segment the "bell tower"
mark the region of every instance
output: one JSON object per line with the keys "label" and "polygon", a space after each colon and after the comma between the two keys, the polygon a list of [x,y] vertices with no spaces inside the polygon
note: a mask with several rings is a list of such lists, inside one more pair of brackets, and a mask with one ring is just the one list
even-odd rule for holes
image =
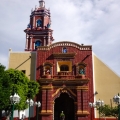
{"label": "bell tower", "polygon": [[45,8],[45,2],[44,0],[40,0],[39,3],[39,7],[35,7],[34,11],[33,8],[31,11],[30,20],[29,24],[28,24],[26,29],[24,31],[26,34],[26,38],[25,51],[32,51],[37,50],[37,47],[44,46],[48,46],[53,43],[51,42],[54,40],[52,36],[53,30],[51,28],[51,19],[50,10]]}

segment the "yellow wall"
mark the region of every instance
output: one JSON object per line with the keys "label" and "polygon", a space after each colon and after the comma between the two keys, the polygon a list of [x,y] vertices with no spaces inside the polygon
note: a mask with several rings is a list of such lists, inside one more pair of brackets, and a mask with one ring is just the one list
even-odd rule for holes
{"label": "yellow wall", "polygon": [[[120,94],[120,77],[117,75],[106,65],[98,58],[94,55],[93,56],[93,60],[94,76],[94,91],[97,91],[98,93],[95,97],[95,101],[101,99],[99,100],[103,100],[105,104],[111,104],[110,100],[111,102],[112,100],[112,105],[115,105],[115,103],[113,103],[113,99],[114,95],[118,94],[119,92]],[[97,115],[98,117],[98,114]]]}
{"label": "yellow wall", "polygon": [[36,69],[35,64],[36,64],[35,59],[36,61],[36,53],[34,52],[14,52],[10,51],[9,54],[9,64],[8,68],[11,68],[19,70],[26,70],[26,75],[29,79],[34,80],[35,80],[36,76],[35,78],[36,71],[35,73]]}

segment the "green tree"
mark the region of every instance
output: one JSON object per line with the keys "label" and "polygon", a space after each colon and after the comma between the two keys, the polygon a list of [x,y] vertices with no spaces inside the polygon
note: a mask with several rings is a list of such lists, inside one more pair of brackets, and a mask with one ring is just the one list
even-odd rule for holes
{"label": "green tree", "polygon": [[112,116],[118,118],[118,106],[111,107],[110,105],[106,105],[106,104],[103,106],[97,107],[98,112],[99,111],[101,118],[102,116],[107,117],[111,117]]}
{"label": "green tree", "polygon": [[[6,104],[5,103],[8,102],[8,100],[6,100],[8,98],[5,96],[5,94],[9,95],[10,92],[9,90],[10,90],[9,82],[6,82],[7,79],[7,76],[5,75],[5,66],[4,66],[0,63],[0,119],[2,117],[2,110],[3,110],[3,108],[5,108],[6,107]],[[3,85],[9,89],[3,88]],[[6,77],[6,78],[5,77]],[[5,79],[5,80],[4,80]]]}
{"label": "green tree", "polygon": [[116,107],[112,107],[111,111],[111,115],[117,118],[118,118],[119,110],[118,106],[114,106]]}
{"label": "green tree", "polygon": [[[27,98],[32,97],[30,98],[34,98],[37,93],[38,93],[39,89],[39,84],[36,82],[32,80],[30,80],[26,77],[24,73],[18,70],[10,69],[7,70],[3,69],[3,74],[1,79],[0,80],[0,96],[3,96],[1,97],[0,98],[0,110],[5,110],[7,114],[7,110],[9,115],[9,113],[11,108],[11,106],[9,98],[11,94],[17,93],[20,97],[21,98],[19,103],[17,104],[15,104],[15,109],[19,110],[23,110],[27,108],[29,106],[26,103]],[[30,94],[31,96],[28,95]]]}
{"label": "green tree", "polygon": [[106,105],[106,104],[103,106],[101,106],[97,108],[100,114],[100,116],[111,116],[111,109],[110,105]]}

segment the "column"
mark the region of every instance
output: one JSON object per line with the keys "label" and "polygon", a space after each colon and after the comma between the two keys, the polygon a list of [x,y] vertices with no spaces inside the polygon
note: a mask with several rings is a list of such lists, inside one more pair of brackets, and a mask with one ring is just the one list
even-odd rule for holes
{"label": "column", "polygon": [[28,50],[28,41],[29,35],[27,35],[26,40],[26,44],[25,49]]}
{"label": "column", "polygon": [[46,46],[46,40],[44,36],[44,46]]}
{"label": "column", "polygon": [[36,25],[34,24],[36,24],[35,19],[35,15],[33,18],[33,27],[34,29]]}
{"label": "column", "polygon": [[82,110],[82,101],[81,90],[79,88],[77,91],[77,113],[81,112]]}
{"label": "column", "polygon": [[42,106],[41,113],[46,113],[46,90],[42,90],[42,103],[41,108]]}
{"label": "column", "polygon": [[87,111],[88,109],[88,91],[83,90],[82,92],[83,100],[83,111]]}
{"label": "column", "polygon": [[76,66],[76,75],[79,75],[79,66]]}
{"label": "column", "polygon": [[47,112],[52,112],[52,94],[53,90],[49,89],[51,90],[47,90]]}
{"label": "column", "polygon": [[32,38],[34,37],[30,37],[30,50],[32,50]]}
{"label": "column", "polygon": [[43,75],[45,75],[45,65],[43,68]]}
{"label": "column", "polygon": [[48,45],[50,45],[50,31],[48,34]]}
{"label": "column", "polygon": [[53,67],[51,67],[51,75],[53,79]]}

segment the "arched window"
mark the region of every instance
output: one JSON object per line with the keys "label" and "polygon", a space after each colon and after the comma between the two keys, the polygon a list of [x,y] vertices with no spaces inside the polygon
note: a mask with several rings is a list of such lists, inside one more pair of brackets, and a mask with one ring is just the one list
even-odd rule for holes
{"label": "arched window", "polygon": [[38,19],[37,22],[37,27],[42,27],[42,20]]}
{"label": "arched window", "polygon": [[40,42],[39,40],[35,42],[35,49],[38,49],[36,48],[42,45],[41,40]]}
{"label": "arched window", "polygon": [[69,66],[67,65],[61,65],[60,67],[60,71],[69,71]]}

